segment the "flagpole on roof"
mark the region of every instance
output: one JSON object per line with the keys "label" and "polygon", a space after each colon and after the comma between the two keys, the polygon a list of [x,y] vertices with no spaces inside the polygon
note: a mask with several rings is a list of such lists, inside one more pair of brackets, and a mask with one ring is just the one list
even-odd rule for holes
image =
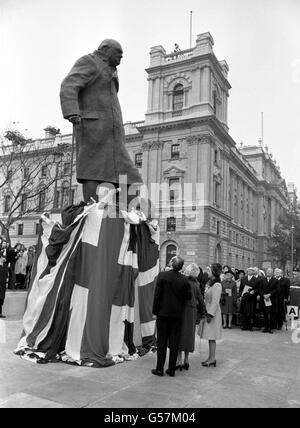
{"label": "flagpole on roof", "polygon": [[191,10],[190,12],[190,50],[192,47],[192,16],[193,12]]}

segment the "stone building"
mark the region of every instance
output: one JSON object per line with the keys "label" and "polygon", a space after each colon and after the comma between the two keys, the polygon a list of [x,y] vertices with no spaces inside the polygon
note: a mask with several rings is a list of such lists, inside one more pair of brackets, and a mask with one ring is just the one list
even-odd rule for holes
{"label": "stone building", "polygon": [[[152,47],[150,53],[150,65],[146,70],[148,77],[148,103],[144,121],[125,123],[126,146],[134,162],[141,172],[145,185],[141,190],[141,195],[150,198],[154,216],[159,219],[161,231],[161,265],[165,266],[174,254],[180,253],[187,263],[195,262],[203,266],[215,261],[239,268],[255,265],[266,267],[274,262],[268,251],[268,241],[278,216],[288,208],[289,198],[285,182],[281,176],[279,168],[266,148],[261,145],[237,147],[235,141],[230,137],[227,116],[227,110],[230,85],[228,78],[229,67],[225,61],[219,61],[213,51],[214,42],[210,32],[198,35],[195,48],[169,53],[161,46]],[[52,190],[54,194],[54,206],[48,208],[54,213],[67,203],[67,190],[69,183],[67,172],[70,164],[68,148],[61,160],[60,172]],[[12,241],[29,242],[36,240],[35,227],[28,217],[25,229],[31,237],[19,236],[13,230]],[[70,147],[71,135],[46,136],[46,140],[54,137],[56,145],[66,144]],[[81,200],[81,190],[73,178],[72,186],[75,201]],[[33,223],[38,222],[35,216]]]}
{"label": "stone building", "polygon": [[[188,263],[194,261],[203,266],[214,261],[240,268],[256,265],[265,267],[274,261],[268,251],[268,241],[277,218],[283,210],[287,209],[289,201],[285,182],[281,177],[279,168],[274,162],[267,149],[260,146],[238,147],[228,133],[227,109],[230,86],[228,79],[229,68],[226,61],[218,61],[213,51],[213,39],[209,32],[198,35],[195,48],[168,54],[162,46],[153,47],[150,52],[150,65],[147,69],[149,90],[145,121],[125,124],[127,147],[141,172],[160,218],[161,234],[161,265],[165,265],[173,254],[179,252]],[[169,196],[169,208],[176,204],[175,198],[180,206],[186,185],[193,188],[187,208],[189,216],[176,216],[172,210],[166,210],[162,200],[151,192],[152,183],[166,183],[170,185]],[[203,189],[197,196],[196,191],[197,184]]]}

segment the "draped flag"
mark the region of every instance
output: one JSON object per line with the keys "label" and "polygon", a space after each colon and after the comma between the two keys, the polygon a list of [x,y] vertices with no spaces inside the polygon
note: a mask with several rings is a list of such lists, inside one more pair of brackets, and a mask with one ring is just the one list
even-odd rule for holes
{"label": "draped flag", "polygon": [[71,223],[61,226],[44,218],[42,225],[43,230],[39,242],[23,322],[23,332],[16,353],[25,356],[38,356],[37,362],[45,362],[57,359],[59,354],[64,361],[97,367],[109,366],[115,363],[120,355],[134,354],[136,350],[134,339],[142,346],[154,344],[155,323],[152,318],[152,307],[155,278],[158,273],[158,259],[159,255],[158,232],[142,218],[142,214],[134,211],[127,213],[121,210],[122,216],[114,218],[108,214],[111,207],[96,204],[73,210]]}

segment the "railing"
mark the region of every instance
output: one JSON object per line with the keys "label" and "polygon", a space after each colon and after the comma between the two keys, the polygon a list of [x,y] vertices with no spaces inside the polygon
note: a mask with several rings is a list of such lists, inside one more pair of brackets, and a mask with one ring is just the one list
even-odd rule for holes
{"label": "railing", "polygon": [[186,59],[191,56],[193,55],[193,49],[187,49],[185,50],[173,52],[169,54],[166,55],[165,58],[166,61],[177,60],[181,60]]}

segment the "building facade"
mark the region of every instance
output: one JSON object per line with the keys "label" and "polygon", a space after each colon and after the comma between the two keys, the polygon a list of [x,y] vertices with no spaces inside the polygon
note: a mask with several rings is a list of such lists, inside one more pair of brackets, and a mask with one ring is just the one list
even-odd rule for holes
{"label": "building facade", "polygon": [[[215,261],[239,268],[255,265],[266,267],[275,262],[267,249],[272,230],[280,214],[288,208],[289,200],[285,183],[267,148],[261,145],[238,148],[228,132],[227,110],[230,85],[228,81],[228,66],[226,61],[218,61],[213,51],[213,39],[209,32],[198,35],[195,48],[168,54],[162,46],[152,47],[150,54],[150,66],[146,71],[148,75],[148,102],[145,121],[125,124],[127,146],[148,187],[150,199],[155,201],[161,228],[161,263],[163,267],[175,253],[181,254],[187,262],[195,262],[203,266]],[[177,216],[171,208],[164,213],[164,202],[151,192],[152,183],[165,183],[169,185],[169,209],[174,203],[174,185],[178,185],[177,197],[179,206],[186,186],[193,189],[186,205],[189,215]],[[197,186],[203,187],[197,196]]]}
{"label": "building facade", "polygon": [[[159,219],[161,234],[161,266],[165,266],[174,254],[181,254],[187,263],[195,262],[204,267],[215,261],[239,268],[256,265],[264,268],[275,262],[268,250],[268,243],[274,226],[279,216],[289,207],[289,197],[285,182],[281,176],[279,168],[266,148],[261,144],[250,146],[237,146],[234,140],[230,137],[227,116],[229,92],[231,88],[228,78],[229,67],[225,61],[219,61],[213,51],[214,42],[210,32],[198,35],[195,48],[168,54],[162,46],[154,46],[150,52],[150,65],[146,70],[148,77],[148,102],[144,121],[125,123],[126,146],[135,164],[139,168],[145,184],[140,195],[151,199],[152,215]],[[68,174],[63,175],[63,165],[70,164],[71,135],[45,136],[53,139],[56,146],[66,146],[60,164],[60,171],[52,187],[54,198],[52,206],[46,207],[54,213],[67,204]],[[28,231],[28,238],[16,234],[17,227],[11,232],[12,242],[32,243],[38,237],[33,233],[38,217],[24,219],[24,232]],[[81,200],[81,190],[73,178],[72,185],[74,202]]]}

